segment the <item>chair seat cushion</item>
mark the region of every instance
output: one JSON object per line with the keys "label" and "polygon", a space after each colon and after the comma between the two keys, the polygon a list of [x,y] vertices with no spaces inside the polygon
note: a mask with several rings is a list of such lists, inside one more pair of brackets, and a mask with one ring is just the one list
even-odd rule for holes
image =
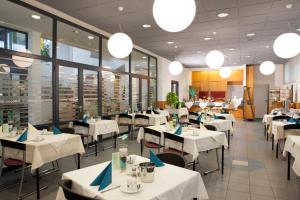
{"label": "chair seat cushion", "polygon": [[[172,148],[167,148],[163,150],[163,151],[167,153],[167,152],[176,153],[182,154],[182,151]],[[188,155],[188,153],[184,152],[183,151],[183,155]]]}
{"label": "chair seat cushion", "polygon": [[157,148],[160,146],[158,144],[151,142],[145,142],[144,145],[149,148]]}
{"label": "chair seat cushion", "polygon": [[4,160],[4,164],[9,167],[18,167],[23,165],[23,162],[24,161],[15,159],[9,158]]}

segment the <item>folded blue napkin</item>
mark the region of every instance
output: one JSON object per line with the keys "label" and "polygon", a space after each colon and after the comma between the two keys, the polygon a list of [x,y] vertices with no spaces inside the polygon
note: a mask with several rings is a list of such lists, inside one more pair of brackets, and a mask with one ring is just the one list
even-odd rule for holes
{"label": "folded blue napkin", "polygon": [[202,115],[200,115],[195,119],[200,122],[201,122],[201,119]]}
{"label": "folded blue napkin", "polygon": [[56,135],[61,134],[61,130],[58,128],[54,126],[53,125],[52,130],[54,135]]}
{"label": "folded blue napkin", "polygon": [[214,115],[213,116],[214,119],[218,119],[218,116]]}
{"label": "folded blue napkin", "polygon": [[99,184],[99,189],[98,189],[99,191],[104,189],[109,185],[112,183],[112,162],[110,162],[106,167],[96,178],[90,185],[91,186],[98,186]]}
{"label": "folded blue napkin", "polygon": [[28,132],[26,129],[19,137],[16,141],[19,142],[25,142],[27,140]]}
{"label": "folded blue napkin", "polygon": [[295,123],[296,121],[296,119],[295,119],[291,117],[291,118],[288,119],[288,122],[291,123]]}
{"label": "folded blue napkin", "polygon": [[176,129],[175,134],[177,135],[181,135],[182,133],[182,127],[180,126]]}
{"label": "folded blue napkin", "polygon": [[150,162],[154,163],[156,167],[160,167],[164,166],[164,163],[156,156],[154,152],[150,150]]}
{"label": "folded blue napkin", "polygon": [[300,120],[298,118],[296,121],[296,124],[300,124]]}
{"label": "folded blue napkin", "polygon": [[88,116],[85,115],[83,118],[83,122],[86,123],[88,122]]}

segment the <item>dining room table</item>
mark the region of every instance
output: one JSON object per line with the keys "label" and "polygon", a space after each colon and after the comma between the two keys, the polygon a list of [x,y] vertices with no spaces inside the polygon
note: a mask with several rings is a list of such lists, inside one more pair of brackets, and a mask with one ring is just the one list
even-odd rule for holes
{"label": "dining room table", "polygon": [[[228,143],[224,132],[207,130],[191,127],[182,127],[182,134],[177,136],[184,138],[184,144],[183,151],[192,155],[192,161],[196,160],[201,152],[205,152],[210,150],[215,149],[221,148],[222,153],[221,162],[221,173],[224,174],[224,149],[228,148]],[[164,132],[172,133],[174,134],[177,128],[171,128],[167,125],[155,125],[157,126],[152,126],[146,127],[155,130],[161,133],[161,138],[160,140],[156,137],[147,134],[145,139],[144,128],[140,128],[138,133],[137,142],[140,143],[144,140],[154,143],[163,145],[164,139]],[[175,142],[169,141],[165,144],[165,148],[170,147],[174,149],[182,150],[180,145]]]}
{"label": "dining room table", "polygon": [[294,171],[297,176],[300,176],[300,136],[289,135],[287,137],[283,151],[283,156],[286,157],[287,157],[287,180],[290,180],[290,176],[291,160],[291,156],[295,157],[294,158],[294,162],[292,166],[293,171]]}
{"label": "dining room table", "polygon": [[[60,134],[54,135],[53,132],[44,132],[39,134],[39,139],[28,140],[23,142],[26,146],[26,163],[31,164],[31,172],[35,173],[36,179],[36,189],[37,199],[40,199],[40,190],[41,190],[39,182],[40,174],[39,170],[42,166],[46,164],[68,156],[77,155],[77,168],[80,168],[80,155],[84,154],[85,152],[81,139],[79,135],[62,133]],[[18,150],[10,148],[5,148],[5,157],[9,158],[20,159],[22,160],[22,153]],[[3,132],[0,136],[0,140],[5,140],[15,142],[17,143],[18,135],[10,136],[10,134],[5,135]]]}
{"label": "dining room table", "polygon": [[[196,198],[200,200],[209,198],[208,194],[201,176],[199,172],[197,172],[165,163],[163,167],[155,167],[154,172],[154,181],[149,183],[141,182],[141,190],[135,193],[130,194],[125,192],[121,189],[121,185],[125,183],[126,185],[126,180],[130,175],[127,171],[123,172],[118,169],[112,169],[112,183],[104,189],[99,191],[98,186],[90,186],[91,182],[98,176],[101,171],[103,171],[110,161],[102,163],[62,174],[62,180],[72,180],[72,191],[91,198],[97,198],[109,200],[142,200],[165,199],[179,200],[186,199],[192,199]],[[143,162],[149,162],[148,158],[135,155],[129,155],[136,157],[134,164],[137,165]],[[64,194],[62,188],[59,188],[57,193],[56,200],[65,200]],[[174,176],[175,173],[179,176]]]}

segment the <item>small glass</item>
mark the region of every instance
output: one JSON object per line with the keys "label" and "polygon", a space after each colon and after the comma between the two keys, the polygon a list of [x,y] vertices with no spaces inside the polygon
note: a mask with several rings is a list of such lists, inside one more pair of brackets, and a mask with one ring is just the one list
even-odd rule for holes
{"label": "small glass", "polygon": [[114,170],[119,170],[120,168],[120,157],[119,152],[114,152],[116,153],[112,153],[112,166]]}
{"label": "small glass", "polygon": [[120,144],[119,147],[119,151],[120,163],[120,167],[121,171],[125,171],[126,169],[126,160],[128,152],[128,149],[127,144]]}

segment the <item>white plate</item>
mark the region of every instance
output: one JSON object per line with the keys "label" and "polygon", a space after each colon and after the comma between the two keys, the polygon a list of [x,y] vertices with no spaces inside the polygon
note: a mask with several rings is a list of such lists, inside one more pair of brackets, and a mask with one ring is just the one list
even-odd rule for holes
{"label": "white plate", "polygon": [[122,185],[120,188],[121,191],[125,193],[132,194],[138,193],[139,192],[143,190],[143,188],[142,184],[140,184],[140,188],[136,191],[127,190],[129,189],[125,186],[127,185]]}

